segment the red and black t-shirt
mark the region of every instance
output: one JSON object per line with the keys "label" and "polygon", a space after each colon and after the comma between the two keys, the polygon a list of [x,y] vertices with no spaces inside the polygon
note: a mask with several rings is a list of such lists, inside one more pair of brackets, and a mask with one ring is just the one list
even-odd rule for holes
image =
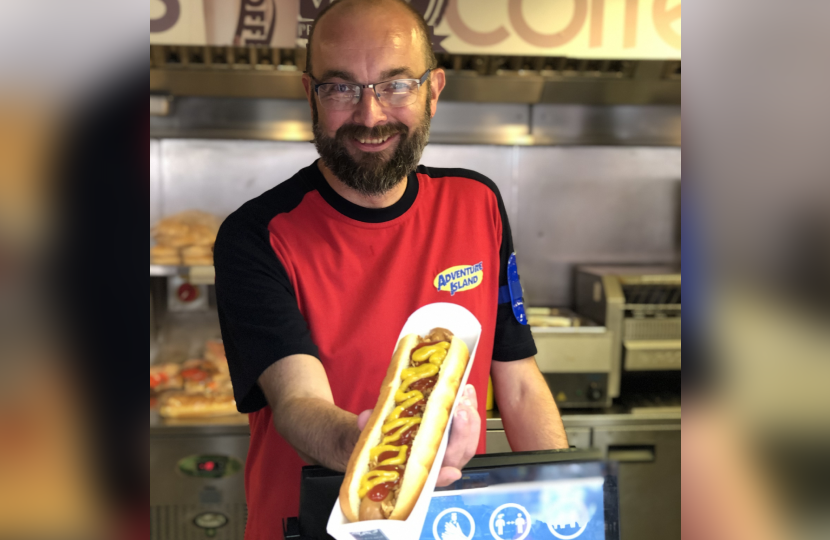
{"label": "red and black t-shirt", "polygon": [[409,175],[403,198],[388,208],[370,210],[343,199],[331,188],[315,163],[237,210],[223,223],[215,245],[216,287],[221,327],[238,407],[250,415],[252,437],[246,465],[246,492],[249,512],[246,538],[267,538],[281,526],[281,519],[298,514],[300,468],[305,464],[272,426],[272,414],[257,380],[270,365],[289,355],[306,354],[318,358],[326,370],[336,406],[355,414],[373,408],[399,334],[409,315],[424,305],[436,302],[454,302],[470,310],[482,324],[482,334],[470,380],[478,391],[482,425],[479,452],[485,452],[485,400],[491,361],[515,361],[537,354],[530,330],[516,321],[508,304],[499,305],[499,287],[506,285],[507,260],[513,249],[510,229],[499,191],[491,180],[470,170],[420,167]]}

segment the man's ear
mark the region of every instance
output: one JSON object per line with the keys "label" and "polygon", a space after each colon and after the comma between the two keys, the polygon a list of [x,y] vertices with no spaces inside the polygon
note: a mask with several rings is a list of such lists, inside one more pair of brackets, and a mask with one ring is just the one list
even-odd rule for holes
{"label": "man's ear", "polygon": [[438,99],[446,84],[446,77],[444,69],[440,68],[435,68],[430,74],[431,94],[431,101],[430,105],[431,115],[434,117],[436,111]]}

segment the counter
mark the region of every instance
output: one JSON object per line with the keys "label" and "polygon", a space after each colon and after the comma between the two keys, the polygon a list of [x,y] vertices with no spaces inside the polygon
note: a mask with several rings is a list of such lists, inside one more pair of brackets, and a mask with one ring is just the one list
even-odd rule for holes
{"label": "counter", "polygon": [[[623,410],[616,408],[589,410],[563,413],[562,418],[566,429],[618,426],[643,427],[654,425],[675,424],[679,426],[681,415],[681,407],[654,407]],[[224,434],[249,435],[248,415],[241,414],[236,416],[204,419],[167,419],[160,417],[157,410],[150,409],[150,436],[181,435],[219,435]],[[487,412],[487,431],[504,431],[503,423],[498,411]]]}
{"label": "counter", "polygon": [[241,414],[216,418],[196,419],[167,419],[160,416],[157,409],[150,409],[150,437],[181,436],[194,436],[251,435],[247,415]]}
{"label": "counter", "polygon": [[[627,409],[616,407],[603,410],[564,411],[562,419],[572,447],[600,449],[605,458],[619,463],[618,473],[622,540],[653,540],[680,539],[680,441],[681,414],[679,407],[648,407]],[[157,411],[150,412],[151,495],[151,537],[158,540],[189,537],[193,529],[192,518],[200,510],[218,511],[230,518],[229,525],[217,531],[216,540],[239,538],[243,535],[246,512],[243,474],[213,479],[184,478],[178,470],[183,457],[190,456],[230,456],[244,462],[248,449],[250,434],[247,415],[201,420],[174,420],[161,418]],[[490,412],[486,420],[488,453],[511,452],[499,412]]]}

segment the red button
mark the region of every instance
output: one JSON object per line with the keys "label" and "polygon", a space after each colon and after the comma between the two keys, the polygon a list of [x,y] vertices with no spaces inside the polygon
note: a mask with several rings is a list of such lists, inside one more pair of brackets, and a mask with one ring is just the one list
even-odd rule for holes
{"label": "red button", "polygon": [[189,283],[184,283],[178,288],[177,295],[180,301],[185,302],[191,302],[197,299],[199,295],[198,288]]}

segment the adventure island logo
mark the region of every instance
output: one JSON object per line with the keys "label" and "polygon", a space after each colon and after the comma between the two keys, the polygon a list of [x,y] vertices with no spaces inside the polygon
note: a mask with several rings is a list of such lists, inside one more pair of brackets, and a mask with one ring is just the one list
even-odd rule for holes
{"label": "adventure island logo", "polygon": [[463,292],[478,287],[481,283],[483,279],[483,262],[473,265],[464,265],[452,267],[441,272],[434,280],[434,285],[439,292],[443,291],[450,292],[452,297],[458,292]]}

